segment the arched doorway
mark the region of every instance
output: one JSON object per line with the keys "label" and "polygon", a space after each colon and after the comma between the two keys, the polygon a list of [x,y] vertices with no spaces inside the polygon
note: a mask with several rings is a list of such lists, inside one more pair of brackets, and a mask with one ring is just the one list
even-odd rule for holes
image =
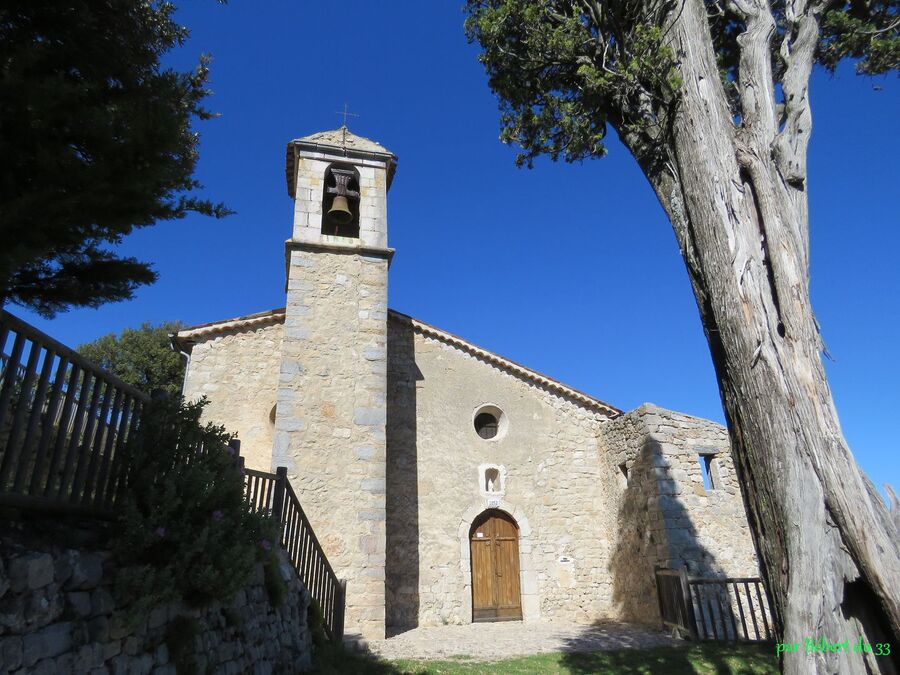
{"label": "arched doorway", "polygon": [[475,519],[470,530],[470,546],[472,585],[473,622],[518,620],[522,619],[519,566],[518,527],[514,519],[504,512],[492,509],[484,512]]}

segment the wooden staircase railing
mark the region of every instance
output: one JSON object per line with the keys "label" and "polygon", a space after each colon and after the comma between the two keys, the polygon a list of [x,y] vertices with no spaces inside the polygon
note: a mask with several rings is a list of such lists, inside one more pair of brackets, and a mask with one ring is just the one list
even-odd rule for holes
{"label": "wooden staircase railing", "polygon": [[291,561],[296,572],[321,610],[325,631],[332,642],[340,642],[343,638],[346,595],[346,581],[338,578],[331,566],[288,480],[286,467],[278,467],[275,474],[245,468],[246,482],[245,495],[249,505],[256,510],[271,514],[281,525],[281,544]]}
{"label": "wooden staircase railing", "polygon": [[4,310],[0,310],[0,475],[0,503],[12,506],[35,507],[68,512],[110,513],[122,494],[126,468],[122,453],[129,435],[136,431],[142,409],[151,398],[92,363],[76,352]]}
{"label": "wooden staircase railing", "polygon": [[[0,505],[113,518],[128,485],[129,465],[125,451],[128,436],[137,433],[141,417],[152,398],[121,380],[54,339],[6,311],[0,309]],[[245,469],[245,492],[250,508],[270,514],[281,524],[281,543],[299,576],[322,611],[325,630],[332,641],[341,641],[343,634],[346,582],[337,578],[287,478],[286,468],[280,467],[275,474]],[[189,464],[193,456],[209,450],[201,445],[185,447],[179,461]],[[229,443],[241,467],[239,440]]]}

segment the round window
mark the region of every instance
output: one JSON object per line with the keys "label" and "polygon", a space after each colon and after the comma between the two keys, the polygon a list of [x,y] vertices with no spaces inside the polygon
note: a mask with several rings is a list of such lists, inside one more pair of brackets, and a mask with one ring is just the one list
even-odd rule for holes
{"label": "round window", "polygon": [[491,439],[497,436],[499,425],[499,421],[497,417],[491,413],[487,412],[481,412],[475,418],[474,423],[475,429],[479,436],[484,439]]}
{"label": "round window", "polygon": [[473,426],[476,433],[481,439],[488,440],[494,440],[502,438],[505,434],[506,428],[508,424],[506,416],[501,409],[493,405],[482,405],[474,412],[473,421]]}

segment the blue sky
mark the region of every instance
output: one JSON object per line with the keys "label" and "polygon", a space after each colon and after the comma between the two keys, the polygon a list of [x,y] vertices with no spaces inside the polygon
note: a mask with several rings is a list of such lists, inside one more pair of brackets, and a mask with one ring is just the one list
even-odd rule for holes
{"label": "blue sky", "polygon": [[[390,278],[390,305],[628,410],[646,401],[722,422],[720,399],[696,306],[670,225],[631,156],[614,140],[608,157],[574,166],[540,160],[532,171],[513,167],[514,150],[498,143],[498,113],[474,46],[465,43],[461,2],[231,2],[225,7],[211,1],[185,2],[177,17],[192,30],[191,40],[168,60],[180,68],[192,66],[200,52],[213,53],[210,106],[222,117],[199,125],[203,143],[198,174],[208,197],[225,202],[238,213],[222,221],[192,217],[137,232],[122,245],[121,252],[152,261],[162,278],[130,302],[66,313],[49,322],[15,307],[10,309],[71,346],[143,321],[200,323],[284,306],[283,243],[291,230],[291,207],[284,178],[284,151],[287,140],[340,125],[338,111],[345,102],[361,117],[350,119],[351,130],[383,143],[400,157],[389,201],[389,239],[396,252]],[[900,92],[896,78],[859,79],[846,67],[833,77],[817,71],[811,84],[814,124],[809,166],[813,303],[833,360],[826,365],[845,433],[861,465],[878,484],[888,481],[900,490],[900,455],[894,429],[900,404],[897,331],[900,327],[900,233],[897,202]]]}

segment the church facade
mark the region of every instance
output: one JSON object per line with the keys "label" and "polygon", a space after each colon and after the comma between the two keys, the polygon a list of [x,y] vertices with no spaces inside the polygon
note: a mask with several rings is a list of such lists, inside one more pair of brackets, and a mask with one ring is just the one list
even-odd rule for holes
{"label": "church facade", "polygon": [[347,579],[346,632],[376,639],[403,627],[504,620],[589,622],[609,618],[653,623],[659,621],[653,571],[656,566],[684,567],[696,575],[757,576],[758,568],[725,429],[716,423],[646,404],[629,413],[405,314],[387,308],[388,269],[394,252],[388,245],[387,196],[398,160],[387,148],[340,128],[289,142],[286,163],[288,191],[295,204],[292,237],[286,241],[287,294],[285,307],[184,329],[173,340],[190,355],[183,392],[189,400],[207,396],[206,417],[238,434],[248,466],[267,470],[286,465],[290,480],[338,576]]}

